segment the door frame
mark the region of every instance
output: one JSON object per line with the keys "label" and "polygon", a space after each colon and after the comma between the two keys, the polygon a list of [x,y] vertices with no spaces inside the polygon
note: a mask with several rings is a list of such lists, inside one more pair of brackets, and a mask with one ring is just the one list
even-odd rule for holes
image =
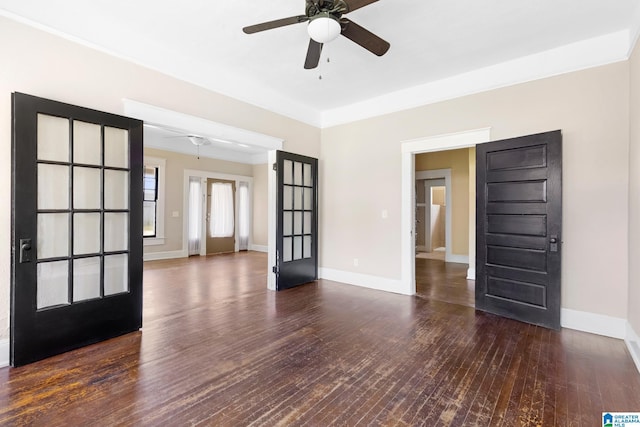
{"label": "door frame", "polygon": [[[253,225],[253,177],[229,174],[200,170],[185,169],[183,180],[183,238],[182,246],[184,251],[188,254],[188,234],[189,230],[188,226],[189,198],[189,177],[201,177],[201,196],[206,196],[207,187],[207,179],[216,179],[234,181],[236,186],[234,193],[234,232],[236,237],[234,247],[234,252],[239,252],[239,239],[237,238],[239,229],[239,213],[238,208],[239,202],[239,198],[235,197],[240,182],[248,182],[249,186],[249,222]],[[206,197],[201,206],[201,236],[200,256],[206,256],[206,234],[207,230],[206,217]],[[249,232],[249,250],[253,244],[253,227],[251,226]]]}
{"label": "door frame", "polygon": [[426,229],[430,227],[430,221],[431,217],[430,213],[431,195],[426,196],[427,181],[430,180],[444,179],[445,185],[445,233],[445,262],[456,262],[452,260],[451,246],[452,240],[452,226],[451,228],[452,214],[451,210],[452,206],[451,201],[452,197],[451,190],[451,169],[439,169],[437,170],[433,170],[415,171],[415,177],[416,181],[423,181],[425,186],[425,202],[427,205],[425,208],[425,244],[426,242]]}
{"label": "door frame", "polygon": [[[401,276],[400,290],[402,294],[415,295],[416,291],[415,270],[415,179],[415,154],[473,147],[478,144],[491,141],[491,127],[477,129],[410,140],[401,143],[402,162],[401,167]],[[470,239],[469,246],[469,268],[467,278],[475,279],[475,239]],[[472,228],[469,234],[475,236],[475,214]]]}

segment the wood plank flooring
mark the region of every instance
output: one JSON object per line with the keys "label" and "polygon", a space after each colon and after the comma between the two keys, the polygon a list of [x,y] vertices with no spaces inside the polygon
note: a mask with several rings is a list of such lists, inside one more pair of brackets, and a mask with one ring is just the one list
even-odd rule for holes
{"label": "wood plank flooring", "polygon": [[640,411],[640,377],[622,341],[569,330],[556,332],[481,313],[465,306],[438,301],[423,296],[409,297],[324,281],[277,293],[265,290],[266,255],[249,253],[146,263],[145,272],[144,330],[16,369],[0,369],[0,425],[82,426],[87,425],[181,426],[186,425],[236,426],[328,426],[333,425],[356,426],[591,426],[600,425],[601,411]]}

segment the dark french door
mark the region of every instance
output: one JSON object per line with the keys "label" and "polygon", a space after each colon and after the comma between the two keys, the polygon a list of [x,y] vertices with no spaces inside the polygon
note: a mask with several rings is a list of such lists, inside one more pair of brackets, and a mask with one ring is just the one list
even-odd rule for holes
{"label": "dark french door", "polygon": [[10,363],[15,367],[92,343],[140,329],[142,320],[142,205],[143,129],[141,121],[14,92],[12,99],[13,114],[12,145],[12,254]]}
{"label": "dark french door", "polygon": [[561,183],[562,161],[562,136],[560,131],[545,133],[477,145],[477,212],[476,309],[555,329],[560,328],[561,286],[562,190]]}
{"label": "dark french door", "polygon": [[276,289],[281,290],[318,280],[318,238],[317,203],[318,159],[286,152],[278,151],[276,159],[277,187],[276,262],[274,269],[276,276]]}

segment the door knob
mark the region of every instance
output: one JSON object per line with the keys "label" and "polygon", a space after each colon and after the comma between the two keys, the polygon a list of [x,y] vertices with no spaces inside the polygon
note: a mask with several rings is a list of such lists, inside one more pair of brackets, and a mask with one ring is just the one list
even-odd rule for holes
{"label": "door knob", "polygon": [[550,243],[557,243],[557,238],[553,237],[551,238],[550,239]]}
{"label": "door knob", "polygon": [[32,257],[31,250],[32,248],[31,239],[20,239],[20,258],[19,262],[22,263],[27,263],[32,261]]}

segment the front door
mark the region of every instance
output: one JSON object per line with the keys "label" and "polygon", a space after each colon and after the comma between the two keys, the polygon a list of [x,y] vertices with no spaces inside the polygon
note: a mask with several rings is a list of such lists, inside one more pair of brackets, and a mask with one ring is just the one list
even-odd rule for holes
{"label": "front door", "polygon": [[235,251],[235,182],[226,180],[216,179],[207,179],[207,227],[206,254],[212,254],[229,253]]}
{"label": "front door", "polygon": [[530,323],[555,329],[560,328],[562,203],[561,180],[562,156],[562,136],[560,130],[540,134],[477,145],[477,211],[476,308],[488,312]]}
{"label": "front door", "polygon": [[276,274],[276,289],[281,290],[311,282],[318,278],[318,250],[317,237],[318,233],[317,212],[317,184],[318,176],[317,167],[318,163],[317,159],[287,152],[277,151],[276,163],[277,179],[277,186],[276,261],[277,265],[273,268]]}
{"label": "front door", "polygon": [[12,147],[13,162],[12,189],[11,365],[18,366],[82,346],[140,329],[142,321],[142,188],[143,133],[141,121],[22,94],[16,92],[12,97],[13,114]]}

